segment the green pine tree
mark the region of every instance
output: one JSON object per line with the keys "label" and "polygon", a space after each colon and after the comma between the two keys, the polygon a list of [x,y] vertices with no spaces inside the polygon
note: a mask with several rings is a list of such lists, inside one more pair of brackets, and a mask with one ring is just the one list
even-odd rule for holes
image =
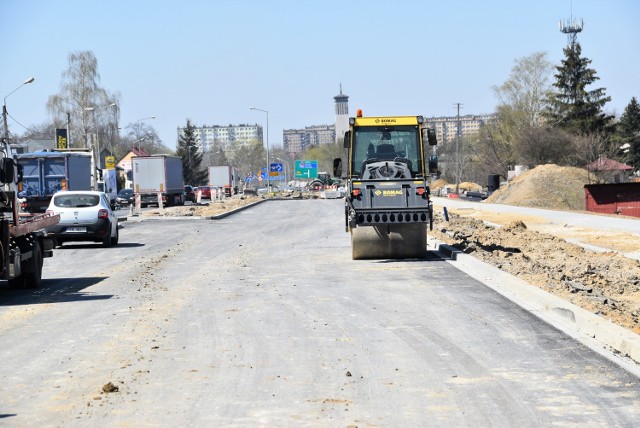
{"label": "green pine tree", "polygon": [[584,135],[597,134],[606,135],[612,132],[612,116],[603,113],[603,106],[612,99],[605,95],[605,87],[592,90],[586,88],[600,78],[596,76],[596,71],[589,67],[591,60],[581,56],[581,47],[579,42],[564,48],[565,57],[562,61],[561,65],[556,67],[558,73],[554,75],[556,80],[553,86],[558,90],[551,93],[550,106],[546,111],[548,122],[551,126],[558,127],[573,133]]}
{"label": "green pine tree", "polygon": [[183,173],[184,183],[197,186],[207,184],[208,169],[202,167],[203,152],[199,151],[195,135],[195,126],[187,119],[186,125],[179,137],[176,155],[182,157],[183,167]]}
{"label": "green pine tree", "polygon": [[635,171],[640,171],[640,105],[634,96],[625,109],[618,123],[617,128],[618,139],[620,146],[629,145],[624,157],[626,162],[633,166]]}

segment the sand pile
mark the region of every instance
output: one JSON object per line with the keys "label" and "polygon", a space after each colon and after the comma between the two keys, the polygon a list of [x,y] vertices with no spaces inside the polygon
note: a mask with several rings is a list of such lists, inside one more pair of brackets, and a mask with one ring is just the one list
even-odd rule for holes
{"label": "sand pile", "polygon": [[531,170],[522,173],[506,186],[501,187],[488,198],[486,202],[531,207],[567,210],[585,210],[584,184],[588,184],[588,172],[584,169],[572,167],[564,167],[552,164],[538,166]]}

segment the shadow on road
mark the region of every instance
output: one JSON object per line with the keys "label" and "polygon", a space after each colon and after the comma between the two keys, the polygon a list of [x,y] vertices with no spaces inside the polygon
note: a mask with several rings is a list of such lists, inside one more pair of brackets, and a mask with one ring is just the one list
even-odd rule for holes
{"label": "shadow on road", "polygon": [[406,263],[423,262],[444,261],[436,252],[429,250],[424,258],[417,258],[395,259],[382,259],[377,261],[377,263]]}
{"label": "shadow on road", "polygon": [[83,291],[83,290],[100,282],[107,278],[104,277],[88,277],[84,278],[69,278],[43,279],[39,289],[18,289],[10,288],[7,283],[0,283],[0,306],[11,306],[37,304],[42,304],[110,299],[114,295],[104,295],[93,293]]}
{"label": "shadow on road", "polygon": [[[102,243],[77,243],[65,242],[63,246],[56,247],[56,251],[60,250],[71,249],[84,249],[99,248],[103,248]],[[120,243],[114,246],[104,249],[109,251],[116,250],[119,248],[133,248],[142,247],[146,245],[143,243],[138,243],[132,242],[128,243]]]}

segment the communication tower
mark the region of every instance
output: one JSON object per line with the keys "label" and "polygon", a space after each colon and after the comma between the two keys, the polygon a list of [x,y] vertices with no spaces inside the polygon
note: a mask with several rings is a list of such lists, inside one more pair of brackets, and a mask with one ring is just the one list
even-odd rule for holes
{"label": "communication tower", "polygon": [[582,31],[584,24],[583,19],[574,19],[571,13],[570,19],[566,20],[561,20],[559,23],[559,27],[561,32],[567,35],[568,43],[571,47],[573,49],[577,41],[577,34]]}

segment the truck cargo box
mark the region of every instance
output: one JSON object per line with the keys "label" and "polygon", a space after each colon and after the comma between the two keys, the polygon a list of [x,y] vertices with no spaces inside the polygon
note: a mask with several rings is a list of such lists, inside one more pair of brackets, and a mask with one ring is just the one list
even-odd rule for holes
{"label": "truck cargo box", "polygon": [[[165,197],[168,205],[179,205],[184,203],[184,192],[183,171],[182,158],[175,156],[161,155],[133,157],[132,161],[132,169],[133,189],[136,194],[140,194],[143,199],[150,201],[161,192]],[[157,196],[155,200],[157,203]]]}
{"label": "truck cargo box", "polygon": [[224,190],[225,196],[231,196],[237,193],[237,178],[235,168],[230,166],[210,166],[208,170],[209,174],[208,184]]}
{"label": "truck cargo box", "polygon": [[41,212],[45,211],[53,194],[61,190],[91,190],[91,154],[80,152],[36,152],[17,155],[17,163],[23,167],[23,189],[18,196],[26,199],[26,210],[34,212]]}

